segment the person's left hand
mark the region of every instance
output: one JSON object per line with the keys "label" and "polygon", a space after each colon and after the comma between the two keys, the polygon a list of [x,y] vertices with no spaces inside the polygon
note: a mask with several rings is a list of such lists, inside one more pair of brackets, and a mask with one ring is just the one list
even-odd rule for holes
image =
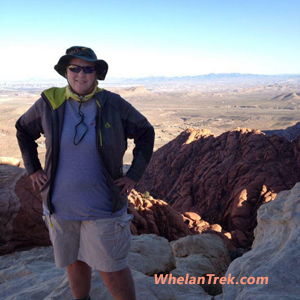
{"label": "person's left hand", "polygon": [[114,183],[119,187],[123,186],[123,188],[120,193],[122,195],[126,191],[128,196],[131,190],[132,190],[136,183],[136,182],[129,178],[130,177],[124,176],[123,177],[115,180]]}

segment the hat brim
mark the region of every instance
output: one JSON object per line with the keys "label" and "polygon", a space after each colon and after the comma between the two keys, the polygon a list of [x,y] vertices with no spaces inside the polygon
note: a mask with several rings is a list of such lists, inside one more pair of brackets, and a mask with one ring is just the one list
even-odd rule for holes
{"label": "hat brim", "polygon": [[65,55],[61,57],[58,62],[54,67],[54,68],[59,74],[65,78],[66,78],[66,69],[71,59],[75,58],[79,58],[84,60],[87,61],[96,63],[97,69],[97,79],[100,80],[104,80],[106,76],[108,69],[108,64],[103,60],[92,59],[80,57],[75,55]]}

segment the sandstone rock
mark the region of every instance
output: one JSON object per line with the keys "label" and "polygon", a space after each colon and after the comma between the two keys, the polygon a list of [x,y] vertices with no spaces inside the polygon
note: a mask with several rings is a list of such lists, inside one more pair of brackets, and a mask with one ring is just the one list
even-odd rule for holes
{"label": "sandstone rock", "polygon": [[172,242],[171,243],[172,249],[175,257],[186,257],[192,254],[201,254],[209,252],[210,256],[215,258],[222,257],[228,258],[228,251],[224,248],[224,244],[222,240],[218,237],[214,235],[210,234],[204,234],[202,235],[197,235],[184,237]]}
{"label": "sandstone rock", "polygon": [[184,215],[188,218],[189,218],[194,221],[200,221],[201,219],[201,218],[197,213],[191,212],[185,212]]}
{"label": "sandstone rock", "polygon": [[212,233],[216,234],[222,238],[226,244],[227,248],[231,251],[236,251],[236,247],[232,243],[231,235],[226,233],[219,224],[215,224],[211,225],[203,220],[201,220],[199,215],[193,212],[187,212],[181,214],[164,201],[157,199],[155,199],[147,193],[143,194],[136,191],[132,190],[129,196],[129,201],[128,212],[134,215],[131,226],[131,231],[134,235],[145,234],[145,233],[149,234],[153,233],[164,237],[171,241],[185,236],[203,233]]}
{"label": "sandstone rock", "polygon": [[[37,248],[27,251],[14,253],[0,257],[0,282],[1,286],[0,295],[0,299],[11,300],[22,300],[26,299],[31,300],[60,300],[62,299],[69,300],[73,299],[70,292],[68,284],[67,276],[64,269],[59,269],[55,267],[52,247]],[[212,300],[212,296],[208,295],[199,285],[155,283],[155,278],[144,274],[136,270],[132,270],[138,300]],[[113,300],[113,297],[109,293],[104,285],[98,272],[93,270],[91,295],[92,299]],[[150,234],[146,241],[144,236],[134,237],[132,245],[134,249],[139,249],[141,242],[147,243],[146,248],[150,250],[153,244],[164,250],[167,240]],[[135,265],[143,264],[144,257],[140,256],[136,258]],[[159,255],[156,260],[159,261]]]}
{"label": "sandstone rock", "polygon": [[134,279],[137,293],[137,300],[187,300],[185,299],[194,300],[213,300],[213,297],[207,294],[203,289],[203,288],[196,284],[191,285],[185,284],[167,284],[167,280],[165,284],[155,284],[155,278],[147,276],[142,273],[137,273],[133,272]]}
{"label": "sandstone rock", "polygon": [[[171,243],[174,255],[176,259],[176,268],[170,273],[177,277],[183,276],[184,278],[188,274],[194,277],[204,277],[208,274],[213,274],[216,276],[220,277],[224,276],[227,269],[230,263],[230,259],[228,251],[222,239],[216,235],[210,234],[204,234],[200,235],[197,235],[185,237]],[[212,295],[220,294],[222,292],[222,288],[220,284],[214,284],[208,285],[206,279],[205,282],[201,285],[205,291]]]}
{"label": "sandstone rock", "polygon": [[257,277],[268,277],[268,284],[239,284],[235,285],[226,283],[223,287],[223,296],[215,299],[232,300],[250,300],[254,299],[259,300],[279,299],[283,300],[294,299],[299,299],[300,291],[300,276],[299,272],[300,268],[299,252],[300,246],[300,183],[298,183],[291,191],[284,191],[278,194],[275,200],[259,207],[257,220],[258,224],[255,230],[255,239],[251,250],[232,262],[226,273],[226,278],[230,274],[235,278],[234,282],[239,282],[244,277],[257,279]]}
{"label": "sandstone rock", "polygon": [[273,200],[278,192],[292,188],[300,179],[300,137],[292,142],[288,142],[285,138],[276,136],[268,137],[258,130],[236,128],[217,137],[205,134],[201,130],[193,129],[188,129],[182,133],[175,139],[155,152],[146,172],[136,188],[140,192],[149,191],[152,196],[164,200],[173,208],[183,214],[191,211],[197,213],[204,220],[210,224],[219,224],[225,232],[235,232],[232,237],[236,247],[249,248],[253,241],[253,231],[256,226],[256,211],[262,204]]}
{"label": "sandstone rock", "polygon": [[132,244],[130,252],[127,260],[129,265],[134,269],[147,275],[153,275],[159,273],[168,273],[175,268],[175,260],[173,254],[172,249],[170,245],[166,239],[153,234],[143,234],[139,236],[132,236]]}
{"label": "sandstone rock", "polygon": [[212,224],[211,226],[211,230],[213,230],[217,232],[222,232],[222,227],[218,224]]}
{"label": "sandstone rock", "polygon": [[20,160],[16,158],[10,157],[0,157],[0,165],[8,165],[19,166],[20,164]]}
{"label": "sandstone rock", "polygon": [[169,240],[173,240],[192,234],[192,232],[189,228],[187,224],[185,224],[183,220],[183,216],[177,211],[171,208],[165,201],[153,199],[151,196],[146,196],[139,193],[134,190],[132,190],[129,196],[128,208],[128,212],[134,215],[131,226],[131,230],[133,234],[142,234],[151,233],[159,235],[164,237]]}
{"label": "sandstone rock", "polygon": [[34,192],[31,186],[31,181],[25,173],[25,170],[11,165],[0,165],[0,255],[6,254],[16,250],[27,249],[34,246],[50,245],[47,229],[41,217],[42,215],[42,201],[40,196]]}

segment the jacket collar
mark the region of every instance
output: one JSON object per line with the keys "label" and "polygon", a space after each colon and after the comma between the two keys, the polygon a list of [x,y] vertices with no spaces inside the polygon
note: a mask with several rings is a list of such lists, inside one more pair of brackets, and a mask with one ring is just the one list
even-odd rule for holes
{"label": "jacket collar", "polygon": [[[52,88],[45,90],[43,93],[49,101],[53,109],[54,110],[58,108],[66,101],[68,96],[66,91],[67,87],[60,88],[52,87]],[[94,96],[98,101],[102,108],[103,107],[106,101],[107,95],[106,91],[101,89],[100,88]]]}

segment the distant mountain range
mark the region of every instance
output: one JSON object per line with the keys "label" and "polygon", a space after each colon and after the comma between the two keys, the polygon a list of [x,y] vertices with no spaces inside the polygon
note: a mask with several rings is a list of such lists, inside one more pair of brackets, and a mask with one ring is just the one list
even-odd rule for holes
{"label": "distant mountain range", "polygon": [[[104,87],[122,87],[143,86],[147,89],[152,90],[170,91],[181,90],[190,90],[220,88],[225,88],[240,85],[246,86],[282,84],[284,83],[289,84],[300,84],[300,74],[263,75],[257,74],[225,73],[210,73],[210,74],[191,76],[177,76],[173,77],[159,76],[154,76],[139,78],[112,78],[108,77],[105,81],[101,81],[99,84]],[[13,81],[0,81],[0,89],[39,89],[54,86],[60,87],[66,85],[66,81],[60,78],[49,79],[35,78],[30,78],[27,80]]]}
{"label": "distant mountain range", "polygon": [[[212,73],[208,74],[192,76],[176,76],[172,77],[162,76],[153,76],[137,78],[120,78],[108,77],[104,82],[114,82],[112,83],[121,82],[161,82],[184,81],[200,81],[220,79],[223,80],[248,79],[278,80],[295,79],[300,79],[300,74],[288,74],[270,75],[254,74],[246,73],[248,74],[234,73]],[[36,78],[28,78],[27,80],[9,81],[3,81],[5,80],[0,81],[0,84],[6,83],[35,83],[40,82],[38,83],[55,82],[60,83],[66,82],[60,78],[55,78],[49,79],[34,77]]]}
{"label": "distant mountain range", "polygon": [[212,73],[208,74],[192,76],[177,76],[173,77],[159,76],[154,76],[139,78],[135,78],[123,79],[126,80],[133,80],[148,81],[150,80],[161,81],[194,80],[226,79],[274,79],[289,79],[287,78],[296,79],[294,78],[300,79],[300,74],[290,74],[270,75],[252,74],[230,73]]}
{"label": "distant mountain range", "polygon": [[244,86],[266,85],[289,84],[289,83],[296,84],[300,84],[300,74],[267,75],[231,73],[220,73],[218,74],[213,73],[209,74],[194,76],[170,77],[160,76],[156,76],[140,78],[116,79],[108,79],[105,84],[108,86],[112,84],[127,86],[134,85],[139,85],[151,90],[151,88],[165,90],[180,90],[184,89],[188,90],[199,89],[210,89],[213,87],[225,88],[231,86],[231,87],[239,85]]}

